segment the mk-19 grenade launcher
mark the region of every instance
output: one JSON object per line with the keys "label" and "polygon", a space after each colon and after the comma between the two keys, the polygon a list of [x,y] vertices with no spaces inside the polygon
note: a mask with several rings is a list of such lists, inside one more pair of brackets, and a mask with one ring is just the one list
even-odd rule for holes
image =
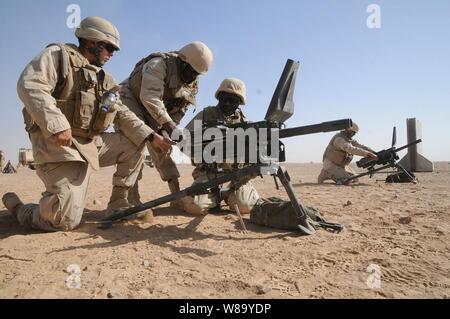
{"label": "mk-19 grenade launcher", "polygon": [[404,173],[407,179],[412,183],[416,183],[417,181],[414,175],[403,167],[402,165],[398,163],[399,157],[397,153],[408,148],[423,141],[419,139],[401,147],[396,148],[397,139],[396,128],[395,126],[393,129],[392,144],[391,148],[379,151],[375,154],[378,156],[378,161],[370,158],[363,158],[356,162],[357,167],[368,170],[366,172],[353,176],[345,181],[347,182],[364,176],[370,175],[368,176],[372,177],[376,173],[381,171],[387,168],[396,168],[400,172]]}

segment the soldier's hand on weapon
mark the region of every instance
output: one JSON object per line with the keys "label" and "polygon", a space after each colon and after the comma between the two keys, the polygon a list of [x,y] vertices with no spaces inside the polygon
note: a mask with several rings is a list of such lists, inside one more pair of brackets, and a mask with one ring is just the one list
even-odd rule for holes
{"label": "soldier's hand on weapon", "polygon": [[163,130],[167,132],[169,136],[171,136],[174,130],[177,129],[175,122],[171,121],[164,124],[163,123],[162,130]]}
{"label": "soldier's hand on weapon", "polygon": [[163,153],[170,153],[172,149],[172,146],[176,144],[176,143],[169,139],[160,135],[155,132],[151,135],[150,135],[149,139],[152,145],[158,149]]}
{"label": "soldier's hand on weapon", "polygon": [[67,130],[59,132],[53,135],[52,136],[55,142],[58,146],[71,146],[72,144],[72,133],[71,129],[67,129]]}
{"label": "soldier's hand on weapon", "polygon": [[376,161],[380,160],[379,159],[379,157],[375,154],[371,152],[369,152],[367,156],[368,157]]}

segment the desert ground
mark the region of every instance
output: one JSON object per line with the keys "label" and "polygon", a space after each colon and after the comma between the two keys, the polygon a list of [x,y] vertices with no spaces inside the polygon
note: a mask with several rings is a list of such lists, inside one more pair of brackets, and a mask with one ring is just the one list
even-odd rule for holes
{"label": "desert ground", "polygon": [[[294,233],[252,225],[245,216],[248,233],[243,233],[237,216],[230,211],[201,217],[192,217],[182,212],[165,207],[155,209],[153,222],[122,222],[109,229],[98,229],[95,225],[83,223],[76,231],[65,233],[42,233],[22,229],[0,203],[0,298],[411,298],[450,298],[450,163],[436,163],[434,173],[417,174],[420,184],[386,184],[378,180],[386,176],[380,175],[370,179],[364,176],[356,186],[316,185],[316,178],[321,168],[320,164],[287,164],[296,193],[305,204],[317,208],[327,220],[344,224],[346,228],[339,235],[320,230],[314,235],[304,237]],[[97,220],[104,216],[111,189],[113,167],[97,171],[91,179],[84,221]],[[23,168],[15,175],[0,175],[0,194],[10,191],[16,192],[24,202],[37,202],[44,187],[33,171]],[[150,200],[166,194],[168,190],[166,184],[161,182],[155,169],[146,167],[141,188],[143,200]],[[276,191],[272,178],[266,177],[253,182],[262,197],[277,196],[287,198],[283,190]],[[188,187],[192,182],[190,165],[184,165],[180,167],[182,187]]]}

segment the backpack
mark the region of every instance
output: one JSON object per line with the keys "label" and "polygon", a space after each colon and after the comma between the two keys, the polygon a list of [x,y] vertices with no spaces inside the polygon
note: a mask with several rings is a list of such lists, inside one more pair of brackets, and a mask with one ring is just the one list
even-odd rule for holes
{"label": "backpack", "polygon": [[[298,225],[300,224],[300,219],[295,211],[293,206],[290,201],[283,200],[275,197],[264,199],[259,199],[251,211],[250,216],[250,221],[255,224],[278,229],[297,231],[306,236]],[[328,223],[324,220],[316,209],[309,207],[305,207],[308,223],[312,225],[316,229],[322,228],[331,232],[338,233],[342,231],[343,226],[339,224]]]}

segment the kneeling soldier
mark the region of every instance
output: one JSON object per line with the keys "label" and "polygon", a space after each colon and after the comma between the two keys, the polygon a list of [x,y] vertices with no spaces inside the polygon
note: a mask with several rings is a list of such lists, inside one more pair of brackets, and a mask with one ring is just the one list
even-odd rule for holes
{"label": "kneeling soldier", "polygon": [[[221,123],[228,125],[246,122],[246,119],[241,110],[239,105],[245,105],[246,101],[246,89],[245,85],[241,80],[234,78],[227,78],[221,84],[215,95],[219,102],[217,106],[207,107],[201,112],[187,125],[187,129],[193,132],[195,120],[200,120],[204,123]],[[223,198],[230,208],[234,211],[236,204],[241,214],[248,214],[256,203],[260,197],[250,180],[228,194]],[[218,209],[218,201],[215,193],[200,195],[193,197],[185,197],[183,200],[185,211],[195,215],[205,215],[212,209]],[[215,172],[211,172],[207,164],[196,164],[193,174],[194,180],[194,184],[207,181],[218,176]],[[226,173],[241,168],[243,164],[232,164],[224,163],[216,165]],[[230,186],[230,183],[223,185],[226,188]]]}
{"label": "kneeling soldier", "polygon": [[339,184],[349,184],[344,181],[354,175],[353,170],[348,166],[353,159],[353,155],[368,157],[378,161],[378,157],[372,149],[357,142],[353,137],[359,130],[358,124],[353,123],[353,126],[336,134],[331,140],[324,153],[323,158],[323,168],[318,178],[318,184],[322,184],[325,180],[330,179]]}
{"label": "kneeling soldier", "polygon": [[[134,185],[143,161],[142,149],[148,140],[162,152],[169,152],[171,148],[170,141],[157,134],[123,105],[117,95],[118,87],[111,76],[101,68],[120,48],[118,30],[111,22],[99,17],[88,17],[82,21],[75,34],[79,40],[79,46],[71,44],[56,44],[50,45],[27,65],[18,82],[18,94],[25,106],[23,112],[27,129],[31,142],[38,176],[44,183],[46,191],[38,204],[30,204],[24,205],[14,192],[3,195],[3,203],[22,225],[45,231],[65,231],[75,229],[81,222],[91,172],[105,166],[117,165],[117,171],[113,178],[113,186],[123,190],[121,195],[111,201],[126,201],[128,188]],[[121,128],[121,133],[105,133],[106,129],[113,123]]]}

